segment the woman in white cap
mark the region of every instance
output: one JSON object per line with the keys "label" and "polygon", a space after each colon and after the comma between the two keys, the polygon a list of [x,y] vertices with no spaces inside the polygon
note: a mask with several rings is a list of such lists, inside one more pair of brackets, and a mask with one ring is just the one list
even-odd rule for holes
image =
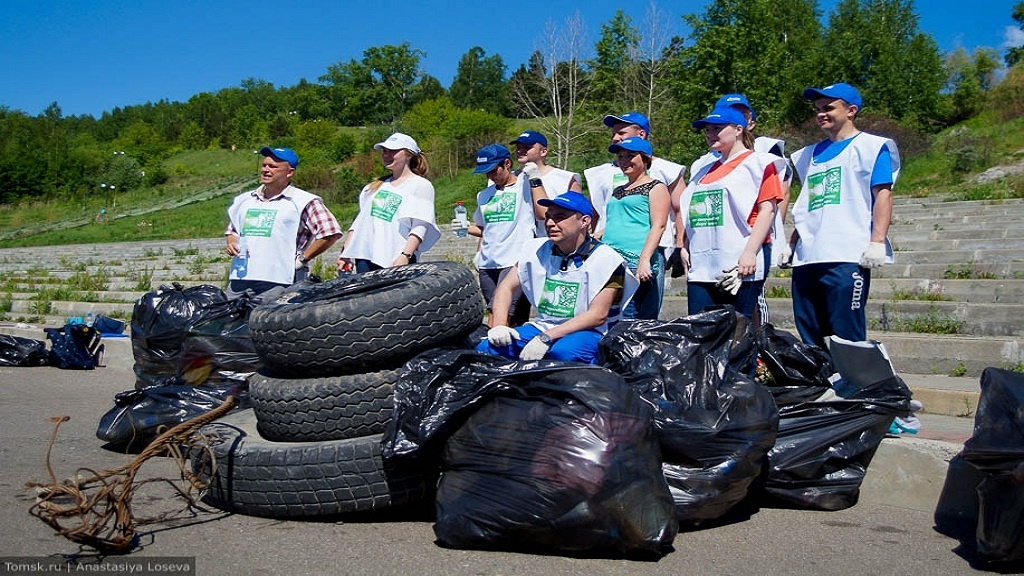
{"label": "woman in white cap", "polygon": [[670,192],[666,184],[648,175],[653,159],[653,148],[649,141],[640,137],[629,137],[609,146],[608,151],[616,155],[616,164],[626,178],[626,182],[616,187],[607,201],[605,230],[602,241],[617,251],[641,283],[630,302],[623,310],[622,317],[629,319],[658,319],[662,302],[661,284],[664,277],[664,259],[658,247],[666,227],[671,206]]}
{"label": "woman in white cap", "polygon": [[683,224],[677,243],[683,247],[680,254],[687,270],[688,313],[695,314],[709,306],[731,305],[744,316],[751,318],[764,283],[771,256],[771,232],[776,206],[783,196],[779,174],[785,172],[786,160],[774,155],[753,151],[753,138],[743,113],[732,106],[718,106],[706,117],[691,123],[695,129],[702,130],[711,149],[719,157],[698,169],[681,195],[679,219]]}
{"label": "woman in white cap", "polygon": [[415,263],[420,255],[430,249],[440,238],[440,231],[436,225],[434,207],[435,193],[433,185],[425,177],[428,170],[427,159],[411,136],[395,132],[384,141],[374,145],[374,150],[380,150],[383,164],[391,173],[366,185],[360,193],[359,202],[360,210],[345,238],[344,247],[338,262],[339,270],[361,273],[386,267]]}

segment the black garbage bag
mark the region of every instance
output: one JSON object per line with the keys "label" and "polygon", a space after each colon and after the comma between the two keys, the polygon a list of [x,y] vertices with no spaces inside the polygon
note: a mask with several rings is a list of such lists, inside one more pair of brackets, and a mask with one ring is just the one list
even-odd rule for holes
{"label": "black garbage bag", "polygon": [[858,500],[860,487],[872,458],[896,416],[908,416],[911,412],[910,403],[911,393],[901,378],[894,373],[883,347],[875,341],[842,344],[832,341],[832,355],[843,381],[834,388],[844,397],[822,402],[805,402],[780,408],[778,436],[775,445],[768,453],[769,464],[763,488],[768,497],[764,503],[825,510],[839,510],[853,506]]}
{"label": "black garbage bag", "polygon": [[651,410],[616,374],[596,366],[551,361],[517,362],[467,351],[427,352],[408,363],[395,389],[396,413],[384,439],[384,459],[419,458],[424,464],[436,455],[442,472],[437,488],[435,533],[441,545],[458,548],[521,549],[577,553],[586,552],[661,555],[668,552],[677,530],[672,500],[660,469],[660,455],[651,425]]}
{"label": "black garbage bag", "polygon": [[620,322],[600,342],[602,364],[621,375],[653,407],[655,425],[664,460],[663,469],[676,505],[679,522],[697,523],[720,517],[746,496],[749,487],[761,472],[766,453],[774,444],[778,422],[777,409],[770,393],[745,375],[753,363],[752,337],[745,322],[730,308],[719,308],[667,322],[655,321]]}
{"label": "black garbage bag", "polygon": [[243,382],[218,387],[210,386],[167,385],[125,391],[115,395],[113,407],[100,419],[96,434],[99,439],[113,444],[143,447],[165,429],[206,413],[221,405],[228,396],[234,396],[240,400],[235,410],[249,407],[248,384]]}
{"label": "black garbage bag", "polygon": [[816,399],[832,388],[828,379],[833,373],[831,357],[827,351],[817,346],[805,343],[797,336],[789,332],[777,329],[772,324],[763,324],[757,332],[758,357],[763,362],[771,377],[768,386],[774,397],[777,405],[781,407]]}
{"label": "black garbage bag", "polygon": [[198,317],[188,325],[182,345],[179,361],[178,374],[184,383],[191,385],[209,384],[222,385],[230,381],[243,381],[263,366],[249,335],[248,324],[249,313],[257,304],[251,299],[244,296],[239,298],[210,304],[199,312]]}
{"label": "black garbage bag", "polygon": [[61,369],[84,370],[91,370],[100,365],[104,348],[100,334],[95,328],[80,324],[68,324],[61,328],[45,328],[44,331],[51,344],[49,356],[49,364]]}
{"label": "black garbage bag", "polygon": [[972,436],[965,442],[962,454],[966,461],[985,476],[977,488],[979,513],[976,534],[978,555],[988,562],[1024,562],[1024,374],[991,367],[983,371],[980,382],[981,392]]}
{"label": "black garbage bag", "polygon": [[210,305],[227,300],[224,292],[215,286],[203,285],[187,288],[176,283],[172,286],[163,286],[142,296],[134,306],[131,324],[131,337],[136,379],[135,389],[140,389],[156,385],[161,379],[178,374],[181,349],[188,326],[199,317],[202,311]]}
{"label": "black garbage bag", "polygon": [[44,341],[4,334],[0,334],[0,366],[28,367],[49,365],[49,354]]}

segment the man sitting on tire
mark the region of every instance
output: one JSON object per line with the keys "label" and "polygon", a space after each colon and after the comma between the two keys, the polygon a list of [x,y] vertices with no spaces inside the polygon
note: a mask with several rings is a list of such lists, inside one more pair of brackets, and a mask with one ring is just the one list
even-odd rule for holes
{"label": "man sitting on tire", "polygon": [[[491,327],[486,338],[478,345],[478,351],[521,360],[550,359],[596,363],[599,341],[615,321],[636,290],[638,283],[617,252],[590,236],[595,216],[593,204],[579,192],[569,191],[553,199],[539,199],[538,204],[546,208],[545,225],[548,237],[528,241],[517,264],[499,283],[494,294]],[[506,325],[509,307],[519,292],[523,292],[538,312],[534,320],[515,329]]]}

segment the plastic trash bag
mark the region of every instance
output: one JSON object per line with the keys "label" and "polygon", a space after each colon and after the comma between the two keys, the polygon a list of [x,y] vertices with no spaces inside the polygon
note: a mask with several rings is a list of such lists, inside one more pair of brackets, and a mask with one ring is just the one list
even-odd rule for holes
{"label": "plastic trash bag", "polygon": [[681,522],[695,523],[720,517],[746,496],[749,487],[761,472],[766,453],[774,444],[778,422],[777,409],[770,393],[745,375],[753,363],[753,339],[744,320],[730,308],[719,308],[667,322],[649,321],[620,322],[600,342],[602,364],[621,375],[653,407],[655,425],[664,460],[663,469],[676,505],[677,517]]}
{"label": "plastic trash bag", "polygon": [[134,306],[131,324],[131,337],[136,379],[135,389],[141,389],[158,384],[161,380],[178,374],[179,359],[187,328],[209,305],[227,300],[224,292],[215,286],[201,285],[185,289],[176,283],[172,286],[165,286],[141,296]]}
{"label": "plastic trash bag", "polygon": [[910,415],[911,392],[894,372],[881,343],[871,341],[857,343],[833,340],[830,352],[843,380],[834,387],[840,399],[820,402],[805,402],[781,408],[777,442],[768,454],[769,465],[763,489],[774,500],[767,502],[823,510],[838,510],[853,506],[858,500],[860,487],[873,456],[895,417]]}
{"label": "plastic trash bag", "polygon": [[174,385],[155,386],[144,389],[128,390],[115,395],[114,406],[101,418],[96,434],[99,439],[113,444],[143,447],[165,429],[210,411],[222,404],[227,397],[232,395],[239,399],[238,409],[248,408],[248,385],[244,381],[221,387]]}
{"label": "plastic trash bag", "polygon": [[0,334],[0,366],[30,367],[49,365],[49,354],[44,341],[3,334]]}
{"label": "plastic trash bag", "polygon": [[980,382],[981,392],[972,436],[964,443],[963,458],[985,476],[977,488],[978,502],[978,519],[976,537],[979,556],[988,562],[1013,562],[1024,561],[1024,407],[1024,374],[991,367],[983,371]]}
{"label": "plastic trash bag", "polygon": [[61,369],[90,370],[100,365],[104,349],[99,332],[91,327],[80,324],[68,324],[61,328],[44,328],[47,337],[51,342],[51,349],[49,355],[49,364]]}
{"label": "plastic trash bag", "polygon": [[829,352],[817,346],[805,343],[797,336],[789,332],[777,329],[770,324],[763,324],[757,332],[758,356],[772,377],[768,387],[775,399],[777,405],[781,407],[815,399],[831,389],[829,378],[833,372],[831,358]]}
{"label": "plastic trash bag", "polygon": [[248,321],[249,315],[256,304],[246,296],[232,300],[212,303],[200,311],[197,318],[188,325],[182,345],[178,365],[178,374],[184,383],[191,385],[210,384],[221,385],[231,381],[244,381],[263,365],[249,337]]}
{"label": "plastic trash bag", "polygon": [[492,548],[657,555],[666,554],[677,531],[673,503],[660,468],[660,455],[651,425],[651,410],[616,374],[596,366],[551,361],[519,362],[468,351],[423,354],[408,363],[395,389],[396,416],[384,437],[384,458],[418,458],[426,462],[437,454],[442,472],[437,488],[435,533],[441,545],[458,548]]}

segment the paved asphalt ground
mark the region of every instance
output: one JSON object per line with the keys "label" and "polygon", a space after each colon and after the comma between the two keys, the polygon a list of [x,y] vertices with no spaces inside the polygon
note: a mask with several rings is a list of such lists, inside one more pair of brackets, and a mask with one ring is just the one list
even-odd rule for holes
{"label": "paved asphalt ground", "polygon": [[[276,520],[227,514],[214,510],[179,516],[179,521],[142,526],[138,547],[128,558],[134,561],[156,556],[194,556],[197,575],[314,574],[784,574],[904,574],[909,575],[974,573],[975,569],[958,541],[936,532],[931,512],[862,502],[849,510],[834,512],[763,509],[720,526],[682,533],[674,541],[674,551],[655,562],[444,549],[435,544],[430,518],[415,516],[322,522]],[[0,534],[0,574],[18,573],[3,561],[17,555],[96,562],[95,552],[56,535],[51,528],[28,513],[33,496],[24,483],[49,479],[43,458],[52,426],[48,417],[68,414],[72,419],[62,426],[51,458],[57,478],[70,477],[79,466],[103,470],[128,462],[133,456],[107,451],[94,435],[99,419],[112,405],[113,394],[132,387],[135,379],[129,368],[111,366],[91,371],[64,371],[54,368],[0,368],[0,451],[5,466],[0,467],[3,518]],[[137,518],[180,508],[166,485],[149,484],[138,493],[133,506]],[[176,469],[168,459],[159,457],[142,468],[141,477],[176,476]]]}

